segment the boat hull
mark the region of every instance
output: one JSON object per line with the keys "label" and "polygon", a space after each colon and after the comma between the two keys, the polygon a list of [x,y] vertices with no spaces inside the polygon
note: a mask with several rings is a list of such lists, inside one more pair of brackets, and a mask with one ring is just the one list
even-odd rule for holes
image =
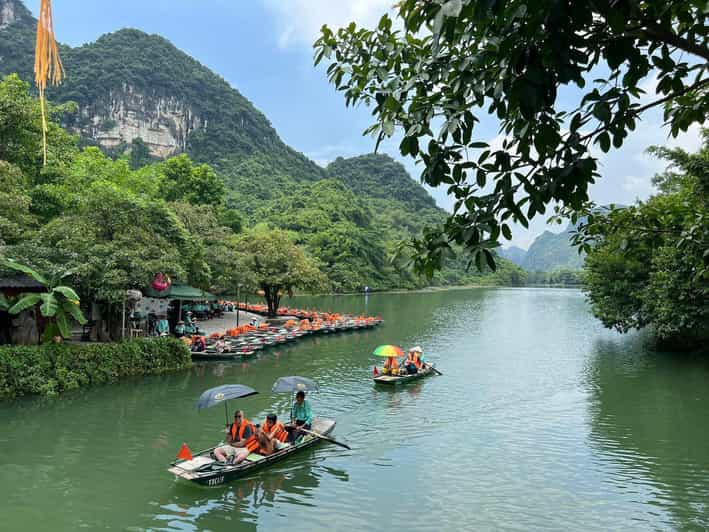
{"label": "boat hull", "polygon": [[395,385],[402,384],[423,378],[434,373],[433,366],[429,366],[427,369],[419,371],[415,374],[400,375],[396,376],[388,375],[380,375],[376,377],[373,377],[373,381],[378,384],[391,385]]}
{"label": "boat hull", "polygon": [[[252,473],[281,461],[301,450],[315,445],[322,440],[313,436],[305,436],[301,442],[269,456],[260,457],[257,461],[246,460],[242,463],[231,466],[221,465],[211,459],[197,470],[188,470],[181,468],[179,464],[185,464],[189,461],[181,460],[174,462],[168,470],[178,479],[188,481],[202,486],[213,487],[225,484],[239,479]],[[312,425],[312,430],[326,436],[332,432],[336,424],[335,420],[324,418],[314,418]],[[200,458],[206,459],[214,448],[210,448],[196,455],[190,463]]]}

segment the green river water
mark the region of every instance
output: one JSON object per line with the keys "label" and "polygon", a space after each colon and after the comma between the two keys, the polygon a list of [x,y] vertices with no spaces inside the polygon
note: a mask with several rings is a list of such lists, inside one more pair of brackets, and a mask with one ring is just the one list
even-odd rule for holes
{"label": "green river water", "polygon": [[[457,291],[295,299],[295,304],[336,311],[381,314],[387,322],[379,329],[308,338],[293,345],[267,350],[250,362],[198,363],[189,371],[91,388],[48,399],[24,399],[0,404],[0,530],[427,530],[703,530],[709,528],[709,357],[673,355],[651,351],[643,334],[620,335],[603,329],[591,315],[580,291],[557,289],[477,289]],[[315,413],[337,418],[336,437],[352,445],[353,451],[323,443],[253,477],[211,490],[177,482],[165,469],[185,441],[194,451],[218,443],[225,418],[222,407],[197,412],[193,405],[203,390],[224,383],[244,383],[263,393],[238,403],[252,420],[262,420],[267,410],[288,411],[288,397],[268,392],[276,377],[293,374],[311,377],[321,385],[321,392],[310,397]],[[372,385],[372,349],[381,343],[424,346],[426,355],[444,373],[394,390]]]}

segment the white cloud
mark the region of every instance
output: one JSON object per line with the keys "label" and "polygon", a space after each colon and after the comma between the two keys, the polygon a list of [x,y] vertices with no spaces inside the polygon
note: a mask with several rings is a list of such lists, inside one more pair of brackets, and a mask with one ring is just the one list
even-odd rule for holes
{"label": "white cloud", "polygon": [[294,45],[303,45],[310,47],[317,38],[322,25],[326,24],[332,28],[344,27],[353,21],[366,27],[374,27],[385,12],[391,9],[396,0],[263,0],[266,8],[272,12],[276,19],[279,45],[283,48]]}

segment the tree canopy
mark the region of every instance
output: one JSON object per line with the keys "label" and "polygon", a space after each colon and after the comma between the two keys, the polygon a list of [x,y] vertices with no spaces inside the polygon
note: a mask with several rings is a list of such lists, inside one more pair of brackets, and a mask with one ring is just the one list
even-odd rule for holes
{"label": "tree canopy", "polygon": [[607,326],[622,332],[635,328],[652,327],[660,340],[673,346],[692,347],[709,338],[709,131],[704,130],[705,144],[697,154],[691,154],[681,149],[653,148],[653,153],[671,162],[668,170],[654,178],[660,192],[646,201],[630,207],[612,208],[606,212],[591,212],[575,236],[577,243],[590,251],[586,261],[586,285],[593,312]]}
{"label": "tree canopy", "polygon": [[[401,134],[400,152],[423,161],[422,181],[432,186],[445,185],[456,201],[454,213],[444,223],[412,242],[418,269],[430,275],[443,263],[452,245],[466,246],[480,268],[485,258],[492,267],[495,258],[491,252],[501,238],[511,239],[510,220],[526,226],[531,218],[544,213],[553,202],[573,210],[581,209],[588,199],[588,188],[599,176],[597,162],[590,149],[595,143],[603,152],[620,147],[647,111],[661,105],[673,136],[706,118],[709,110],[709,35],[705,3],[695,0],[602,1],[459,0],[403,0],[397,4],[395,19],[385,14],[375,29],[359,28],[355,23],[336,31],[324,26],[315,47],[315,64],[327,60],[330,83],[344,93],[346,104],[370,104],[376,122],[365,131],[379,139]],[[476,124],[485,116],[497,118],[503,141],[497,148],[477,134]],[[578,99],[561,96],[562,89],[572,85],[582,91]],[[646,103],[644,86],[657,78],[656,94]]]}
{"label": "tree canopy", "polygon": [[283,230],[260,230],[256,229],[244,235],[239,242],[239,252],[243,254],[242,265],[253,283],[261,289],[268,306],[269,316],[275,316],[283,293],[292,294],[295,288],[314,290],[327,288],[327,278],[320,270],[319,264],[294,243],[290,235]]}

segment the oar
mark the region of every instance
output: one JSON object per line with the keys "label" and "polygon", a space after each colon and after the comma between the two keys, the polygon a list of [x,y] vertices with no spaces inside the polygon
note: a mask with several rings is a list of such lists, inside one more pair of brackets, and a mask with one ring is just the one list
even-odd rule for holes
{"label": "oar", "polygon": [[439,375],[442,376],[443,376],[442,372],[441,372],[434,367],[436,366],[430,365],[429,366],[430,368]]}
{"label": "oar", "polygon": [[345,448],[351,451],[351,447],[345,444],[338,441],[316,432],[305,429],[301,427],[296,427],[296,430],[312,435],[320,439],[327,441]]}

